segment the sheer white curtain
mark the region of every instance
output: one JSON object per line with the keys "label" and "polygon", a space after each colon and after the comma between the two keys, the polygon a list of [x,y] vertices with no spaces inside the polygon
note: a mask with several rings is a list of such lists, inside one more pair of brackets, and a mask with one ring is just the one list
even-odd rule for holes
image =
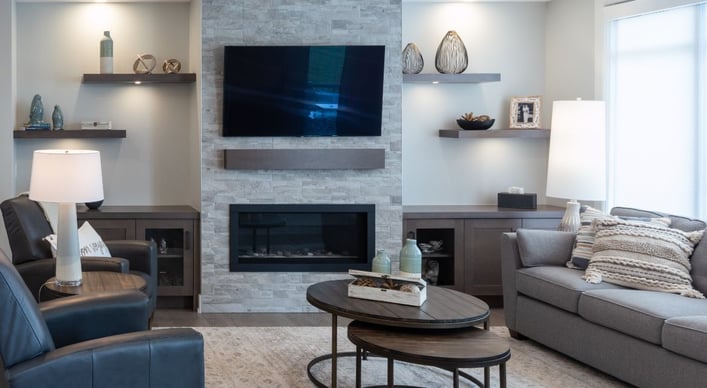
{"label": "sheer white curtain", "polygon": [[608,23],[609,65],[607,88],[609,168],[609,206],[630,206],[707,219],[705,183],[705,109],[704,86],[706,75],[704,48],[707,33],[705,27],[705,4],[697,4],[616,19]]}

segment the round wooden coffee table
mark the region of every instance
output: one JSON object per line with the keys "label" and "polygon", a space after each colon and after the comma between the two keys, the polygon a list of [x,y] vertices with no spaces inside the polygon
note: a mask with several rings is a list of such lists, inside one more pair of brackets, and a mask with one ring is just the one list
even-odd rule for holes
{"label": "round wooden coffee table", "polygon": [[310,380],[318,387],[327,387],[312,375],[311,368],[316,364],[324,360],[331,359],[331,387],[335,388],[337,383],[337,356],[355,356],[355,352],[337,353],[337,317],[340,316],[363,322],[386,326],[419,329],[449,329],[466,328],[481,324],[487,330],[490,311],[488,305],[483,301],[473,296],[443,287],[427,286],[427,300],[419,307],[348,297],[348,285],[351,280],[334,280],[314,284],[307,288],[307,301],[314,306],[332,315],[332,335],[331,354],[323,355],[312,360],[308,365],[307,370]]}
{"label": "round wooden coffee table", "polygon": [[113,272],[107,271],[92,271],[88,272],[82,272],[82,284],[79,286],[61,286],[56,283],[56,278],[52,277],[45,283],[44,287],[51,296],[56,298],[76,295],[80,295],[93,292],[110,291],[133,289],[144,291],[147,289],[146,281],[140,276],[128,273]]}
{"label": "round wooden coffee table", "polygon": [[[394,361],[398,360],[415,364],[428,365],[453,372],[453,387],[458,388],[460,375],[482,387],[489,387],[490,383],[489,367],[499,365],[499,387],[506,388],[506,377],[505,364],[511,355],[509,342],[486,330],[475,327],[443,330],[396,328],[354,321],[348,325],[347,337],[356,347],[356,387],[361,388],[361,369],[362,350],[388,359],[387,380],[387,387],[394,387]],[[484,382],[458,369],[462,368],[484,368]]]}

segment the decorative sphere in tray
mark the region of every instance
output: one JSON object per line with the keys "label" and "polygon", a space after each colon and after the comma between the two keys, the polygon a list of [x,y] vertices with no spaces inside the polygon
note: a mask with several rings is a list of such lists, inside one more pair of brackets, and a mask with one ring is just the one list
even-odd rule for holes
{"label": "decorative sphere in tray", "polygon": [[457,124],[464,130],[485,130],[489,128],[494,124],[495,120],[486,115],[474,116],[471,112],[463,115],[457,120]]}

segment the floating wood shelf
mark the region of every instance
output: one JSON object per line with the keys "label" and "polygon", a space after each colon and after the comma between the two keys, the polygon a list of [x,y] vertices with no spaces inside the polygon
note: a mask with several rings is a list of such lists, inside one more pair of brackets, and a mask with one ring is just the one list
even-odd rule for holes
{"label": "floating wood shelf", "polygon": [[439,137],[448,138],[456,138],[460,139],[467,138],[545,138],[545,139],[550,137],[550,129],[502,129],[480,130],[468,130],[446,129],[439,129]]}
{"label": "floating wood shelf", "polygon": [[155,83],[194,83],[196,80],[196,73],[158,74],[127,74],[83,74],[82,83],[87,84],[133,84],[138,83],[142,84]]}
{"label": "floating wood shelf", "polygon": [[50,130],[30,131],[21,130],[13,131],[13,137],[16,139],[67,139],[71,138],[75,139],[92,138],[126,138],[126,130],[122,129],[113,129],[107,130],[92,129],[88,130],[64,130],[54,131]]}
{"label": "floating wood shelf", "polygon": [[426,84],[435,83],[475,83],[496,82],[500,81],[501,77],[500,73],[470,73],[452,74],[430,73],[423,73],[419,74],[403,74],[403,83],[422,83]]}

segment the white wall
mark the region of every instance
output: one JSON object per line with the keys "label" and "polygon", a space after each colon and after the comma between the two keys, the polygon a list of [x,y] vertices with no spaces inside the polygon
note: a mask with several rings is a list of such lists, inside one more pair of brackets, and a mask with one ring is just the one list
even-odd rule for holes
{"label": "white wall", "polygon": [[462,113],[488,114],[496,119],[493,129],[508,128],[510,96],[542,95],[542,127],[550,128],[552,101],[557,99],[594,98],[595,72],[594,66],[595,44],[594,3],[586,0],[555,0],[547,3],[489,2],[473,3],[405,3],[403,7],[403,45],[414,41],[422,51],[425,62],[424,72],[435,72],[434,57],[438,43],[447,30],[456,29],[466,45],[470,60],[466,72],[501,72],[501,81],[497,83],[442,85],[403,84],[403,200],[405,205],[426,204],[496,204],[496,192],[505,190],[509,186],[524,186],[527,192],[537,192],[539,203],[563,205],[565,201],[545,197],[548,140],[522,139],[439,139],[436,131],[441,128],[457,128],[455,121]]}
{"label": "white wall", "polygon": [[202,89],[202,79],[201,75],[202,65],[201,45],[202,17],[202,4],[201,0],[193,0],[190,4],[189,37],[189,56],[190,70],[196,73],[196,92],[192,94],[189,104],[191,108],[190,123],[192,123],[192,128],[189,132],[189,179],[191,192],[189,205],[200,210],[201,206],[201,129]]}
{"label": "white wall", "polygon": [[595,37],[594,28],[594,2],[585,0],[556,0],[548,3],[546,18],[546,32],[545,36],[546,48],[545,72],[546,84],[547,108],[551,108],[551,101],[556,100],[563,100],[580,98],[585,99],[595,99],[594,86],[594,62],[595,52],[594,41]]}
{"label": "white wall", "polygon": [[[12,135],[12,129],[15,123],[14,106],[16,89],[15,76],[15,8],[14,1],[1,1],[0,6],[0,51],[6,55],[0,55],[0,198],[10,198],[14,193],[14,153]],[[0,223],[0,250],[9,258],[11,254],[5,231],[4,224]]]}
{"label": "white wall", "polygon": [[[588,100],[601,99],[601,95],[595,90],[596,81],[595,56],[596,47],[595,42],[595,2],[584,0],[555,0],[547,4],[545,42],[546,46],[545,75],[546,80],[545,93],[547,125],[550,126],[552,101],[559,100],[573,100],[577,98]],[[547,197],[544,203],[561,206],[565,205],[567,199],[560,199]],[[597,208],[603,208],[603,204],[599,202],[588,202],[586,203]]]}
{"label": "white wall", "polygon": [[[405,205],[428,204],[496,204],[496,192],[503,191],[509,186],[524,186],[527,192],[537,192],[539,203],[543,203],[548,142],[542,139],[440,139],[437,134],[439,128],[457,128],[455,121],[462,113],[487,114],[497,119],[493,128],[508,128],[510,97],[515,96],[543,95],[545,91],[545,37],[546,3],[407,3],[403,5],[402,43],[415,42],[421,50],[425,61],[424,72],[435,72],[434,59],[437,46],[447,30],[456,30],[464,42],[470,57],[467,72],[501,72],[501,81],[497,83],[437,85],[403,84],[403,201]],[[541,126],[546,127],[550,123],[543,116]]]}
{"label": "white wall", "polygon": [[101,150],[104,179],[105,204],[135,205],[198,204],[194,188],[193,163],[199,163],[190,144],[199,133],[193,96],[196,92],[196,84],[126,85],[81,85],[82,73],[97,73],[99,68],[99,41],[104,30],[110,30],[114,41],[114,69],[116,73],[133,73],[132,65],[137,53],[152,53],[158,62],[155,72],[161,72],[162,60],[175,57],[182,62],[182,72],[196,71],[190,67],[190,3],[132,3],[112,4],[68,3],[17,3],[17,94],[15,127],[26,121],[33,94],[41,94],[44,105],[46,121],[51,121],[51,113],[56,103],[63,109],[66,128],[78,128],[82,120],[112,120],[114,128],[127,129],[127,139],[75,140],[14,140],[17,168],[16,191],[26,191],[28,187],[32,153],[34,149],[71,147]]}

